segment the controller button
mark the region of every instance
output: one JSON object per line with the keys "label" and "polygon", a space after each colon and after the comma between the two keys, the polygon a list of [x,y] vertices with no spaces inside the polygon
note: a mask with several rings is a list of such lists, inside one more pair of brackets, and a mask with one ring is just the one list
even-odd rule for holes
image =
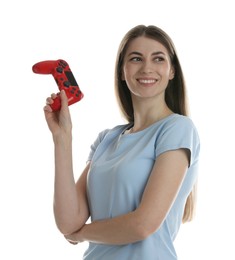
{"label": "controller button", "polygon": [[62,84],[66,87],[69,87],[70,86],[70,82],[68,81],[66,81]]}
{"label": "controller button", "polygon": [[76,96],[77,97],[79,97],[81,95],[81,91],[79,90],[78,89]]}
{"label": "controller button", "polygon": [[63,72],[63,68],[59,67],[57,67],[56,70],[58,73],[62,73]]}
{"label": "controller button", "polygon": [[68,64],[64,61],[60,60],[59,65],[60,65],[65,68],[67,65]]}

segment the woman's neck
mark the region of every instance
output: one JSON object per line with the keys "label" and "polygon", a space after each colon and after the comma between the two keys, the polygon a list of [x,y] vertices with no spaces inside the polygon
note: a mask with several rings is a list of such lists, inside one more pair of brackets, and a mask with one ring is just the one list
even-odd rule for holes
{"label": "woman's neck", "polygon": [[133,104],[134,106],[134,124],[132,128],[132,132],[136,132],[144,129],[158,121],[174,113],[168,108],[164,100],[161,104],[157,104],[151,105],[151,103],[146,102],[144,105],[144,103],[136,105],[137,104]]}

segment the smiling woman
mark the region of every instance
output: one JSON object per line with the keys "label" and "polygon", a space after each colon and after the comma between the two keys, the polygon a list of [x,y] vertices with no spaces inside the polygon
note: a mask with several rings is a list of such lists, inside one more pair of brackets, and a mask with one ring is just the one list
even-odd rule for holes
{"label": "smiling woman", "polygon": [[[55,148],[55,176],[54,207],[55,219],[58,227],[68,241],[73,244],[85,241],[89,241],[89,247],[84,255],[84,259],[89,260],[93,259],[112,260],[144,259],[153,260],[158,259],[171,260],[178,259],[173,243],[182,222],[190,220],[192,216],[193,202],[191,194],[197,179],[197,169],[199,157],[200,143],[196,128],[186,113],[185,88],[182,71],[173,45],[169,37],[160,29],[154,26],[144,26],[140,25],[130,30],[125,36],[120,46],[117,57],[115,73],[115,87],[120,107],[128,123],[124,125],[119,125],[101,132],[91,147],[87,165],[77,182],[74,181],[72,158],[72,124],[66,94],[61,92],[62,105],[60,112],[53,112],[50,106],[54,101],[54,95],[47,99],[47,104],[44,109],[46,120],[53,137]],[[91,223],[85,224],[90,216]]]}
{"label": "smiling woman", "polygon": [[[129,45],[126,52],[126,56],[124,60],[123,67],[123,71],[122,80],[126,81],[126,83],[132,95],[132,101],[136,96],[141,97],[146,97],[153,98],[153,102],[159,106],[161,101],[162,105],[166,106],[164,98],[164,93],[169,81],[173,79],[174,75],[174,67],[172,66],[170,58],[167,49],[160,43],[155,40],[149,38],[144,36],[142,36],[133,40]],[[160,102],[155,102],[157,98]],[[149,100],[146,102],[150,102]]]}

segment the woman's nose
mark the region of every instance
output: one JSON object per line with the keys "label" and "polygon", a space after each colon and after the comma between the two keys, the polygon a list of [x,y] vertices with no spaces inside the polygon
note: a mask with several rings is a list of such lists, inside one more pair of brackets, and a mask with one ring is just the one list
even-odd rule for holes
{"label": "woman's nose", "polygon": [[152,62],[148,61],[146,61],[142,63],[141,72],[144,73],[152,73],[154,70]]}

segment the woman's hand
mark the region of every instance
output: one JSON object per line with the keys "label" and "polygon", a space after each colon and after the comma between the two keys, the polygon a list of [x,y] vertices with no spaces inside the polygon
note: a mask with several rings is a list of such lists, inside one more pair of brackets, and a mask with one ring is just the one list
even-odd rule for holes
{"label": "woman's hand", "polygon": [[81,230],[80,228],[80,230],[68,235],[64,235],[64,236],[68,242],[74,245],[76,245],[76,244],[84,242],[83,238],[82,240]]}
{"label": "woman's hand", "polygon": [[47,104],[44,108],[45,117],[49,128],[52,133],[53,136],[55,137],[67,135],[71,135],[72,125],[70,114],[68,106],[68,102],[67,97],[64,90],[63,89],[60,93],[61,103],[61,110],[59,111],[53,111],[51,107],[50,106],[54,101],[54,100],[57,96],[56,94],[52,94],[51,97],[47,97],[46,104]]}

